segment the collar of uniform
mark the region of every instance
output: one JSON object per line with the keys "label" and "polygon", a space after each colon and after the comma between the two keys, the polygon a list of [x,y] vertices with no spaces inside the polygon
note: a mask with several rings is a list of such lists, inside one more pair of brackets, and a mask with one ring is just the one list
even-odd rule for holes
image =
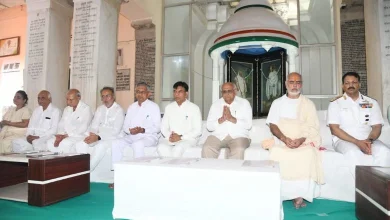
{"label": "collar of uniform", "polygon": [[346,99],[344,100],[349,100],[355,103],[359,103],[363,101],[364,100],[363,96],[359,91],[359,95],[357,100],[355,101],[344,92],[343,96],[340,98]]}

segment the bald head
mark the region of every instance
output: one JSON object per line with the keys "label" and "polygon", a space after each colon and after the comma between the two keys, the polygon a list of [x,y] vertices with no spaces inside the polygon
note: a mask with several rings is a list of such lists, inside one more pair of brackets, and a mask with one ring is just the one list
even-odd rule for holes
{"label": "bald head", "polygon": [[75,110],[81,98],[81,94],[80,94],[79,90],[75,89],[70,89],[67,93],[66,97],[67,101],[67,105],[71,107]]}
{"label": "bald head", "polygon": [[300,74],[296,72],[293,72],[289,74],[285,83],[286,89],[287,87],[287,96],[290,98],[298,98],[301,92],[302,82],[302,78]]}
{"label": "bald head", "polygon": [[38,97],[38,104],[43,107],[43,110],[47,110],[46,109],[49,105],[51,102],[51,96],[50,92],[46,90],[43,90],[39,92]]}

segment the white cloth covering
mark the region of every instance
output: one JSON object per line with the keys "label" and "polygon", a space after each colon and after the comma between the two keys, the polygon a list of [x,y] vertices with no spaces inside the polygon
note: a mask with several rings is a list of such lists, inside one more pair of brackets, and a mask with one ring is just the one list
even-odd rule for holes
{"label": "white cloth covering", "polygon": [[59,152],[68,153],[75,152],[74,144],[84,139],[85,134],[90,124],[92,117],[92,113],[90,107],[80,100],[74,112],[72,107],[68,106],[64,109],[63,114],[58,126],[58,130],[57,134],[61,134],[62,135],[67,134],[68,136],[67,138],[63,139],[60,143],[58,147],[54,147],[55,137],[52,138],[47,141],[47,147],[49,151],[55,152]]}
{"label": "white cloth covering", "polygon": [[[164,115],[162,120],[161,129],[162,135],[164,136],[164,140],[160,140],[159,144],[157,148],[159,155],[165,157],[181,157],[187,147],[194,147],[197,141],[201,134],[202,130],[202,120],[201,113],[199,107],[190,101],[187,100],[179,106],[176,101],[171,103],[165,108]],[[182,135],[181,140],[173,143],[168,140],[172,132]]]}
{"label": "white cloth covering", "polygon": [[100,136],[101,140],[90,144],[85,143],[84,140],[80,141],[75,144],[76,152],[79,153],[90,153],[91,155],[90,169],[94,170],[95,168],[104,156],[108,148],[111,148],[112,141],[120,136],[124,119],[124,112],[120,105],[119,106],[115,101],[112,106],[108,108],[104,105],[99,106],[99,107],[96,111],[89,130],[85,135],[86,137],[93,133]]}
{"label": "white cloth covering", "polygon": [[283,95],[283,96],[273,101],[268,115],[266,120],[266,124],[269,125],[270,123],[274,124],[278,124],[278,123],[281,117],[282,118],[297,119],[297,110],[299,102],[299,99],[292,99],[287,97],[287,95]]}
{"label": "white cloth covering", "polygon": [[[234,101],[230,105],[225,102],[223,98],[221,98],[212,104],[209,113],[207,120],[207,129],[215,136],[222,141],[226,136],[230,135],[233,139],[241,137],[249,138],[249,131],[252,126],[252,109],[249,102],[245,99],[235,96]],[[228,106],[233,117],[237,118],[237,124],[227,121],[223,123],[219,124],[218,120],[222,115],[224,106]]]}
{"label": "white cloth covering", "polygon": [[[123,151],[125,147],[132,147],[133,149],[134,157],[136,158],[144,156],[144,147],[149,147],[157,145],[158,140],[161,127],[161,115],[159,107],[157,104],[149,100],[145,100],[140,106],[137,101],[130,105],[127,111],[124,123],[122,129],[125,134],[125,137],[113,141],[112,146],[112,162],[113,164],[120,161],[123,156]],[[145,133],[140,133],[135,135],[131,135],[129,129],[136,127],[140,127],[145,129]]]}
{"label": "white cloth covering", "polygon": [[[312,202],[314,198],[318,196],[315,191],[317,183],[311,179],[293,180],[287,180],[283,179],[281,184],[282,186],[281,194],[283,200],[289,200],[301,197],[310,202]],[[277,125],[279,121],[283,118],[294,119],[298,119],[298,109],[301,98],[295,99],[288,98],[287,95],[283,95],[283,96],[273,101],[266,121],[267,126],[271,123]],[[279,140],[276,137],[274,138],[279,144]],[[314,104],[310,101],[310,102],[315,110]],[[301,97],[302,98],[306,97]]]}
{"label": "white cloth covering", "polygon": [[[372,129],[372,125],[383,125],[384,123],[379,104],[373,99],[359,93],[359,98],[355,101],[346,94],[329,104],[327,116],[327,125],[332,124],[338,124],[340,128],[353,137],[359,140],[363,140],[367,139]],[[352,169],[354,170],[356,165],[366,165],[363,158],[364,154],[355,144],[342,140],[335,136],[333,136],[333,144],[336,151],[342,153],[351,163]],[[390,148],[379,140],[373,142],[372,147],[372,154],[373,158],[372,165],[379,166],[390,166]]]}
{"label": "white cloth covering", "polygon": [[[22,138],[17,139],[13,141],[13,152],[20,152],[28,150],[46,150],[46,142],[56,134],[61,114],[60,110],[55,106],[51,102],[44,111],[42,106],[39,106],[34,110],[29,122],[28,128],[26,133],[26,137]],[[33,141],[31,145],[25,138],[30,135],[35,136],[39,136],[39,138]]]}

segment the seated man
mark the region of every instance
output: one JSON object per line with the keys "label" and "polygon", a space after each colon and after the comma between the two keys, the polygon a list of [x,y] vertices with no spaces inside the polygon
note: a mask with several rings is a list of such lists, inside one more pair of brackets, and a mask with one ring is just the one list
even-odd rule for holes
{"label": "seated man", "polygon": [[189,87],[185,82],[178,81],[173,85],[175,102],[173,102],[166,106],[163,119],[162,120],[161,132],[165,139],[161,140],[157,149],[160,156],[167,157],[181,157],[183,154],[186,148],[195,146],[199,137],[200,137],[202,130],[201,126],[202,122],[201,113],[199,107],[193,103],[187,100]]}
{"label": "seated man", "polygon": [[[319,122],[315,106],[313,102],[301,94],[302,80],[300,74],[294,72],[289,74],[285,84],[287,90],[287,94],[277,99],[272,104],[266,122],[272,133],[278,139],[272,138],[268,148],[271,147],[270,152],[270,159],[279,162],[282,180],[282,198],[285,200],[293,199],[293,203],[296,209],[307,206],[303,200],[304,199],[312,202],[314,195],[315,183],[319,184],[323,184],[323,178],[322,161],[320,156],[319,147],[321,143],[321,139],[319,131]],[[266,145],[264,140],[263,146]]]}
{"label": "seated man", "polygon": [[244,159],[244,150],[250,146],[249,131],[252,126],[252,109],[249,102],[246,99],[236,96],[236,89],[235,84],[229,82],[222,84],[222,98],[213,103],[210,109],[207,121],[207,129],[212,133],[206,140],[202,149],[202,158],[218,158],[221,148],[226,148],[226,157],[229,159]]}
{"label": "seated man", "polygon": [[75,152],[74,144],[84,139],[84,134],[87,130],[92,118],[92,113],[90,107],[86,104],[80,100],[81,96],[80,92],[76,89],[70,89],[67,93],[66,97],[68,106],[64,109],[61,120],[58,125],[58,129],[57,133],[54,138],[49,139],[47,142],[47,147],[49,151],[53,152],[70,153]]}
{"label": "seated man", "polygon": [[144,147],[148,147],[157,145],[158,139],[158,133],[160,133],[161,119],[161,113],[158,105],[148,99],[150,95],[150,90],[147,84],[143,82],[137,84],[135,93],[137,101],[130,105],[127,111],[124,123],[122,129],[126,135],[123,138],[115,140],[112,145],[112,159],[113,164],[121,160],[123,153],[123,149],[130,146],[133,150],[134,158],[144,157]]}
{"label": "seated man", "polygon": [[26,138],[21,138],[13,140],[13,152],[19,152],[31,150],[46,150],[46,142],[56,134],[58,125],[60,118],[61,113],[59,109],[50,102],[52,101],[50,92],[43,90],[38,94],[38,102],[39,106],[35,109],[31,117],[26,134]]}
{"label": "seated man", "polygon": [[75,146],[77,153],[89,153],[89,147],[93,148],[93,152],[91,155],[90,170],[93,171],[104,156],[107,149],[111,148],[112,140],[118,138],[121,132],[124,119],[124,112],[120,105],[115,102],[115,97],[114,88],[110,87],[105,87],[100,91],[102,103],[104,104],[97,108],[96,112],[92,121],[89,131],[88,136],[82,141],[77,142]]}
{"label": "seated man", "polygon": [[[342,78],[344,94],[331,102],[328,108],[327,122],[333,136],[333,144],[336,151],[344,154],[347,160],[352,166],[352,174],[355,175],[355,165],[372,165],[390,167],[390,149],[383,143],[376,139],[380,136],[382,127],[384,123],[379,104],[373,99],[363,95],[359,92],[360,84],[360,76],[355,72],[347,72]],[[373,161],[364,161],[364,154],[373,155]]]}

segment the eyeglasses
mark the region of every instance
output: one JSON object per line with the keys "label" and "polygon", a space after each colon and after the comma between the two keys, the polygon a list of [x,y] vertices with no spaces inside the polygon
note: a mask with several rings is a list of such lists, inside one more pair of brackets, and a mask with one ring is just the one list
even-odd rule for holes
{"label": "eyeglasses", "polygon": [[106,95],[101,95],[101,99],[107,98],[111,98],[113,96],[110,94]]}
{"label": "eyeglasses", "polygon": [[302,83],[302,81],[288,81],[289,85],[295,85],[293,84],[297,85],[301,85]]}
{"label": "eyeglasses", "polygon": [[135,94],[136,93],[137,94],[144,95],[148,93],[148,91],[142,91],[136,90]]}
{"label": "eyeglasses", "polygon": [[234,91],[235,90],[222,90],[222,94],[232,94]]}
{"label": "eyeglasses", "polygon": [[353,85],[357,85],[360,83],[356,81],[352,81],[354,82],[344,82],[344,85],[348,86]]}

